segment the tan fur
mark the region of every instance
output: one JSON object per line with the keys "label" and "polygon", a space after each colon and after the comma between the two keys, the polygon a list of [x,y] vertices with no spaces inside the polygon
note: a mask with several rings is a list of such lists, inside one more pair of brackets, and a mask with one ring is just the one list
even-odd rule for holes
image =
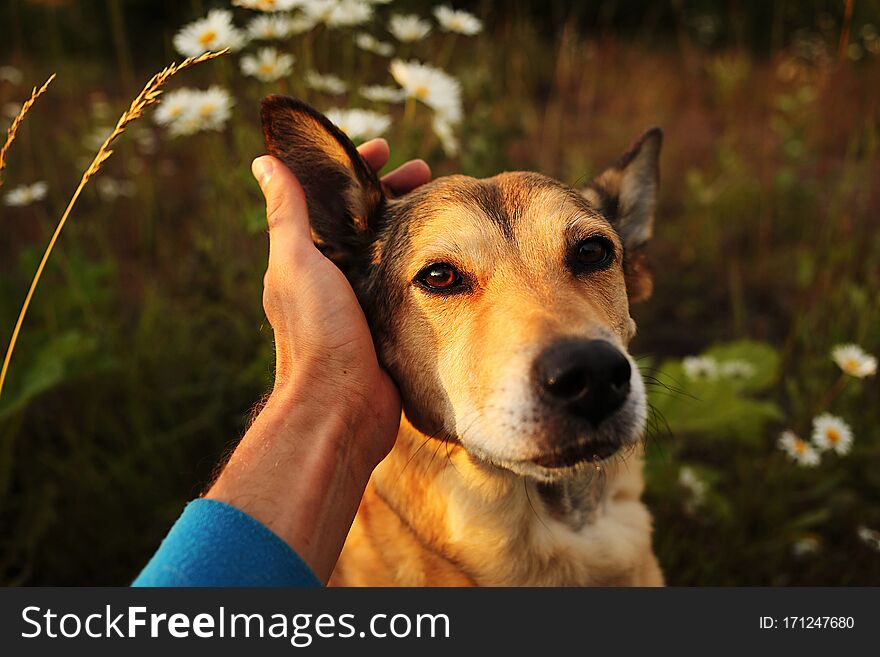
{"label": "tan fur", "polygon": [[[427,436],[404,416],[395,448],[373,476],[330,584],[337,585],[530,585],[662,585],[662,575],[651,548],[651,518],[639,498],[643,489],[641,454],[637,451],[594,467],[591,491],[598,498],[589,522],[575,530],[555,517],[543,502],[535,483],[505,470],[473,459],[457,442]],[[622,270],[602,272],[584,288],[566,274],[564,264],[545,255],[558,252],[566,230],[585,235],[603,234],[620,244],[607,222],[597,214],[587,214],[553,188],[525,188],[515,173],[495,177],[508,199],[521,209],[515,241],[505,240],[480,211],[453,205],[437,209],[413,235],[408,261],[402,269],[402,279],[411,279],[427,261],[466,259],[467,269],[483,279],[479,298],[441,299],[413,294],[401,311],[398,346],[393,356],[421,406],[440,388],[448,398],[434,400],[458,424],[497,420],[488,404],[511,360],[527,362],[537,349],[564,335],[603,337],[625,346],[633,333]],[[439,426],[440,435],[455,435],[463,426]],[[467,245],[467,254],[456,255],[461,245]],[[462,408],[470,408],[474,418],[462,414]],[[458,305],[451,322],[450,304]]]}
{"label": "tan fur", "polygon": [[635,454],[623,462],[608,466],[603,495],[594,519],[577,532],[550,516],[533,484],[511,474],[475,463],[459,446],[426,441],[404,418],[397,445],[372,478],[331,581],[332,586],[587,586],[661,586],[664,578],[651,548],[651,519],[640,498],[643,487],[640,456]]}

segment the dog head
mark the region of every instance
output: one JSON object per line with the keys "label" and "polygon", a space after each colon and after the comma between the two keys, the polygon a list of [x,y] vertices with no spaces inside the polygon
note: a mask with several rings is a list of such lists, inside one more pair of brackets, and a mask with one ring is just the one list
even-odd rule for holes
{"label": "dog head", "polygon": [[551,481],[571,476],[639,441],[646,418],[645,392],[638,368],[626,348],[635,331],[628,304],[650,294],[650,279],[641,262],[641,249],[652,234],[661,132],[652,128],[614,165],[579,192],[540,174],[515,172],[480,180],[464,176],[441,177],[397,199],[388,194],[347,137],[322,115],[300,101],[274,95],[263,101],[262,116],[267,148],[296,174],[306,193],[315,244],[346,273],[368,317],[381,361],[399,384],[408,421],[428,436],[459,442],[473,458],[538,480]]}

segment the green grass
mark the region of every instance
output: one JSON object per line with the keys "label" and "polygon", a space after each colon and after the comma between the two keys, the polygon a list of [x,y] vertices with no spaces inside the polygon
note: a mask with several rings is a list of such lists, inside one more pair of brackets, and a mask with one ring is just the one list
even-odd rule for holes
{"label": "green grass", "polygon": [[[466,111],[460,158],[446,159],[435,140],[419,138],[428,116],[422,107],[411,125],[401,125],[402,107],[393,110],[397,123],[388,136],[394,164],[417,155],[429,160],[437,174],[459,171],[483,177],[505,169],[537,170],[571,183],[598,172],[649,124],[665,131],[658,224],[649,257],[655,276],[655,296],[632,310],[640,328],[633,348],[658,384],[650,386],[655,412],[650,433],[647,500],[656,518],[656,549],[671,585],[880,584],[880,555],[856,537],[859,525],[880,529],[880,387],[877,377],[851,382],[828,408],[820,405],[840,373],[828,355],[833,344],[852,341],[880,354],[880,57],[836,58],[840,23],[807,25],[828,54],[808,57],[791,30],[768,51],[729,41],[704,46],[686,21],[660,38],[560,23],[538,29],[519,12],[513,17],[495,15],[484,36],[451,41],[443,34],[411,47],[408,55],[441,64],[462,79]],[[15,584],[120,584],[131,580],[187,500],[200,493],[216,464],[242,433],[252,407],[271,383],[272,335],[260,308],[266,244],[262,199],[249,173],[249,161],[262,150],[257,111],[260,96],[273,92],[305,93],[299,77],[270,85],[243,78],[234,56],[187,73],[176,85],[226,84],[237,99],[232,120],[224,131],[171,140],[146,117],[128,130],[102,175],[134,182],[134,196],[107,202],[90,183],[45,274],[23,331],[0,409],[0,582]],[[0,209],[0,332],[4,345],[45,244],[92,151],[82,140],[98,126],[112,124],[134,95],[116,83],[133,60],[138,83],[174,57],[170,50],[144,64],[138,52],[82,52],[72,47],[64,10],[53,17],[59,35],[52,49],[19,52],[15,61],[27,74],[21,87],[0,82],[0,105],[24,96],[24,87],[57,69],[59,77],[28,118],[12,151],[3,190],[42,178],[51,184],[48,200],[22,209]],[[856,437],[849,456],[826,456],[815,470],[795,466],[775,445],[785,427],[808,436],[812,416],[825,409],[847,419]],[[389,81],[382,59],[358,59],[345,37],[290,44],[300,64],[308,58],[350,80]],[[681,372],[680,357],[707,351],[753,360],[761,375],[752,382],[694,383]],[[686,464],[709,484],[702,503],[694,509],[678,477]],[[167,43],[180,24],[149,24],[151,43]],[[818,540],[819,552],[797,558],[792,545],[806,536]],[[347,101],[310,94],[307,98],[323,109]],[[107,119],[95,114],[95,99],[111,105]]]}

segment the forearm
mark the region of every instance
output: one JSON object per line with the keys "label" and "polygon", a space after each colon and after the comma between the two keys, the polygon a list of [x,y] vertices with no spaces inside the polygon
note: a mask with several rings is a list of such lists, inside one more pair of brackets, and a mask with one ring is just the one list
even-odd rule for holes
{"label": "forearm", "polygon": [[345,407],[347,422],[337,408],[332,411],[316,401],[316,396],[307,390],[287,393],[274,393],[244,437],[206,497],[233,505],[263,523],[292,547],[323,582],[327,581],[338,557],[374,465],[361,447],[371,439],[364,434],[376,429],[368,416],[355,426],[352,422],[351,408]]}

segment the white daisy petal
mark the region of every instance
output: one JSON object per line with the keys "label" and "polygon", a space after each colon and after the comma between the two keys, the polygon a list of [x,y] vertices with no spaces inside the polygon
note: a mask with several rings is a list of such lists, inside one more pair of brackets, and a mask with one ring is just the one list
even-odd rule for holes
{"label": "white daisy petal", "polygon": [[4,195],[4,204],[11,207],[23,207],[42,200],[46,197],[48,190],[48,184],[44,181],[39,181],[29,185],[21,185],[10,190]]}
{"label": "white daisy petal", "polygon": [[717,378],[719,374],[719,365],[715,358],[708,356],[690,356],[682,359],[682,365],[685,376],[692,380],[701,380],[699,379],[713,380]]}
{"label": "white daisy petal", "polygon": [[461,90],[459,81],[438,68],[415,61],[405,62],[401,60],[393,60],[390,68],[392,75],[404,90],[407,96],[421,101],[443,117],[445,121],[452,125],[459,123],[462,117]]}
{"label": "white daisy petal", "polygon": [[832,358],[844,373],[857,378],[864,378],[876,374],[878,361],[876,357],[866,352],[859,346],[855,344],[842,344],[834,347],[831,352]]}
{"label": "white daisy petal", "polygon": [[373,6],[363,0],[311,0],[302,7],[305,16],[309,17],[316,24],[321,23],[331,28],[336,27],[349,27],[363,24],[369,22],[373,15]]}
{"label": "white daisy petal", "polygon": [[328,74],[321,74],[316,71],[310,71],[306,73],[304,80],[307,86],[314,90],[331,95],[339,95],[344,94],[347,90],[347,85],[344,80],[334,75]]}
{"label": "white daisy petal", "polygon": [[173,40],[174,45],[178,52],[186,57],[196,57],[207,51],[217,51],[226,48],[235,51],[243,47],[245,43],[245,36],[232,24],[232,13],[227,10],[215,9],[210,11],[206,17],[195,21],[183,27],[175,36]]}
{"label": "white daisy petal", "polygon": [[845,455],[850,451],[853,440],[852,430],[846,422],[837,416],[826,413],[814,418],[813,425],[812,441],[820,451],[827,451],[832,450],[841,455]]}
{"label": "white daisy petal", "polygon": [[160,98],[160,103],[153,116],[155,122],[160,125],[167,126],[180,119],[183,115],[189,111],[195,96],[199,91],[191,88],[181,88],[163,94]]}
{"label": "white daisy petal", "polygon": [[406,99],[406,94],[403,89],[381,85],[370,85],[359,88],[359,94],[368,100],[375,102],[392,103],[399,103]]}
{"label": "white daisy petal", "polygon": [[481,32],[483,27],[482,23],[476,16],[465,11],[457,11],[448,6],[439,6],[434,9],[434,14],[441,28],[446,31],[472,36]]}
{"label": "white daisy petal", "polygon": [[780,436],[777,443],[780,449],[786,452],[791,459],[800,465],[806,467],[814,467],[818,465],[820,461],[820,456],[816,449],[808,443],[800,438],[793,431],[784,431]]}
{"label": "white daisy petal", "polygon": [[718,372],[721,376],[726,378],[743,379],[751,378],[755,374],[756,370],[755,366],[749,361],[735,359],[721,362],[718,367]]}
{"label": "white daisy petal", "polygon": [[246,29],[249,37],[254,40],[273,40],[284,39],[290,35],[291,27],[291,21],[288,15],[280,14],[282,15],[259,15],[253,18],[248,24]]}
{"label": "white daisy petal", "polygon": [[355,40],[356,45],[363,50],[382,56],[389,57],[394,54],[394,47],[389,43],[381,41],[367,33],[361,32],[356,35]]}
{"label": "white daisy petal", "polygon": [[289,11],[304,4],[309,0],[232,0],[232,5],[261,12],[270,12]]}
{"label": "white daisy petal", "polygon": [[221,130],[229,119],[234,101],[227,90],[218,86],[212,86],[199,94],[195,101],[193,109],[195,114],[199,118],[202,130]]}
{"label": "white daisy petal", "polygon": [[241,69],[243,73],[265,82],[271,82],[290,75],[295,59],[292,54],[281,54],[276,48],[263,48],[253,55],[245,55],[241,60]]}
{"label": "white daisy petal", "polygon": [[409,14],[395,14],[390,17],[388,28],[389,32],[399,41],[404,42],[413,42],[423,40],[431,31],[431,24],[415,15]]}
{"label": "white daisy petal", "polygon": [[328,119],[336,125],[353,140],[366,140],[378,137],[385,133],[391,125],[391,116],[369,110],[357,109],[348,109],[332,108],[325,113]]}
{"label": "white daisy petal", "polygon": [[857,535],[864,544],[877,551],[880,551],[880,531],[875,530],[861,525],[857,530]]}
{"label": "white daisy petal", "polygon": [[797,539],[792,545],[792,553],[797,557],[805,557],[813,555],[817,553],[821,550],[821,543],[817,537],[809,535]]}
{"label": "white daisy petal", "polygon": [[6,65],[4,66],[0,66],[0,81],[5,81],[15,85],[17,85],[21,83],[24,77],[22,71],[15,67],[10,65]]}

